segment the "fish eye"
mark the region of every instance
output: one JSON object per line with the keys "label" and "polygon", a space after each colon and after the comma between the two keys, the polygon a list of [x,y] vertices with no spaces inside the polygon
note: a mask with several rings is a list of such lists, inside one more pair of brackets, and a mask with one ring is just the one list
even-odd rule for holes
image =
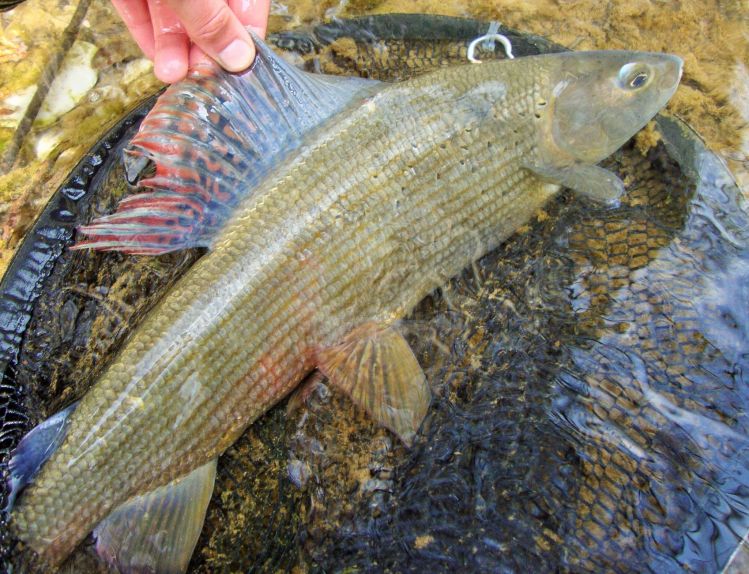
{"label": "fish eye", "polygon": [[627,63],[619,69],[618,80],[620,87],[630,90],[636,90],[642,88],[648,84],[651,76],[650,71],[646,65],[639,63]]}
{"label": "fish eye", "polygon": [[642,86],[646,82],[648,77],[645,73],[641,72],[636,75],[629,83],[630,86],[634,88],[638,88]]}

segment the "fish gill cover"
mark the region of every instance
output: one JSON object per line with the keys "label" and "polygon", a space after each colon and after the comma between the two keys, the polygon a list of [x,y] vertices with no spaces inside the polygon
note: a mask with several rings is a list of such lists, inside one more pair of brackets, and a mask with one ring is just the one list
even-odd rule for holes
{"label": "fish gill cover", "polygon": [[[730,176],[678,121],[660,119],[661,142],[642,156],[630,146],[609,161],[628,184],[628,192],[617,209],[601,209],[564,194],[512,239],[420,305],[409,324],[412,344],[438,395],[420,438],[408,452],[323,385],[314,391],[308,405],[287,417],[279,407],[250,429],[220,460],[216,490],[191,571],[241,570],[274,571],[301,564],[314,571],[445,571],[454,569],[524,571],[649,571],[717,570],[724,565],[749,526],[746,471],[747,251],[749,224]],[[11,331],[4,389],[29,392],[24,412],[37,421],[82,394],[134,324],[197,254],[178,254],[152,261],[111,254],[86,256],[57,249],[43,268],[17,274],[15,286],[33,285],[32,294],[10,291],[10,277],[4,280],[3,306],[27,300],[28,323]],[[276,41],[303,53],[310,67],[327,60],[341,69],[389,80],[465,57],[466,42],[487,30],[480,22],[413,16],[388,16],[319,27],[311,33],[285,34]],[[97,181],[86,184],[94,214],[108,211],[120,192]],[[94,571],[96,565],[86,544],[67,563],[73,571]],[[533,53],[549,47],[541,40],[513,35],[516,54]],[[17,441],[17,405],[3,413],[3,431]],[[27,269],[41,256],[34,250],[17,261]],[[109,157],[105,159],[113,181],[122,175]],[[29,557],[17,553],[12,560],[23,570]]]}

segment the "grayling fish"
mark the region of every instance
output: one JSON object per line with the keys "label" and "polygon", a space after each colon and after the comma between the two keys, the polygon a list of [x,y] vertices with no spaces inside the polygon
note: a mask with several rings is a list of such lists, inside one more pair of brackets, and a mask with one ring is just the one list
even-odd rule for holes
{"label": "grayling fish", "polygon": [[31,432],[20,444],[11,463],[14,496],[20,495],[12,515],[15,532],[51,564],[59,564],[92,529],[99,553],[123,571],[184,572],[200,531],[213,484],[217,457],[252,423],[317,367],[375,418],[410,444],[430,403],[425,377],[395,323],[426,295],[508,237],[564,185],[601,201],[615,201],[624,188],[621,180],[595,164],[616,150],[664,106],[678,85],[682,62],[676,56],[630,52],[567,53],[448,68],[397,85],[309,75],[289,66],[258,41],[258,59],[250,72],[237,76],[206,68],[167,90],[132,143],[129,166],[137,171],[144,157],[155,160],[157,173],[143,184],[153,189],[124,200],[117,212],[85,226],[82,247],[153,255],[200,244],[212,248],[157,306],[87,396]]}

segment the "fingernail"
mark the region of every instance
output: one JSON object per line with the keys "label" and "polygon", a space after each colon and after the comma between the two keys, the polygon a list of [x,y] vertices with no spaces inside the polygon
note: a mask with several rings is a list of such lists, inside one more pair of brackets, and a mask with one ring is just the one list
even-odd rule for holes
{"label": "fingernail", "polygon": [[187,63],[177,60],[158,61],[155,67],[156,76],[162,81],[166,83],[173,83],[183,79],[187,72]]}
{"label": "fingernail", "polygon": [[252,46],[246,42],[238,39],[235,39],[225,48],[218,54],[219,62],[226,70],[235,72],[242,71],[249,67],[254,57],[254,50]]}

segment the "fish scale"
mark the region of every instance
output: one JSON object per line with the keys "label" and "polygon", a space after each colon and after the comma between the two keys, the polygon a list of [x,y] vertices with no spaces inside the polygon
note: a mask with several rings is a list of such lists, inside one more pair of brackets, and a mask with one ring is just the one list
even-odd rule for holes
{"label": "fish scale", "polygon": [[[543,129],[547,118],[538,107],[579,63],[568,55],[450,68],[379,90],[308,133],[302,147],[282,161],[237,207],[235,214],[214,239],[212,248],[152,311],[96,385],[78,404],[62,443],[24,493],[13,513],[17,533],[51,563],[59,563],[94,526],[127,500],[172,482],[215,459],[238,438],[244,429],[288,393],[319,363],[323,355],[363,324],[392,325],[424,297],[524,224],[561,187],[533,176],[527,167],[547,163],[552,152],[560,162],[571,159],[544,142]],[[611,55],[614,76],[630,54]],[[677,82],[679,65],[667,60],[663,64]],[[592,55],[582,62],[598,71],[600,56]]]}

